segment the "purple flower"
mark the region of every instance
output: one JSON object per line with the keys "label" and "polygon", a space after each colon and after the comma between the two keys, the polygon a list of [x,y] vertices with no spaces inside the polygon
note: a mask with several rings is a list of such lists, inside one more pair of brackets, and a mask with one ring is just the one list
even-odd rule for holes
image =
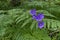
{"label": "purple flower", "polygon": [[38,16],[34,15],[33,18],[34,19],[37,21],[43,21],[41,20],[45,17],[43,16],[45,15],[41,14],[36,15]]}
{"label": "purple flower", "polygon": [[36,18],[37,21],[43,21],[41,20],[45,17],[44,16],[43,14],[38,14]]}
{"label": "purple flower", "polygon": [[44,15],[40,13],[41,14],[36,15],[36,9],[32,9],[31,11],[30,9],[30,14],[31,14],[33,19],[34,19],[38,22],[38,26],[41,30],[44,26],[44,22],[42,22],[42,21],[44,17]]}
{"label": "purple flower", "polygon": [[44,26],[44,22],[38,22],[38,26],[41,30]]}
{"label": "purple flower", "polygon": [[32,19],[36,19],[36,15],[34,15],[33,14]]}
{"label": "purple flower", "polygon": [[32,9],[31,11],[30,9],[30,13],[33,17],[33,15],[36,15],[36,9]]}

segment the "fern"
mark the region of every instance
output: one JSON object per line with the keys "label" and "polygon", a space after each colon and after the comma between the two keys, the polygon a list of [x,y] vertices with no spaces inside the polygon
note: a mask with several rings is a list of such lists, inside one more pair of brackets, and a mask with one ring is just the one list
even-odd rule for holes
{"label": "fern", "polygon": [[[57,1],[55,0],[55,1],[51,0],[50,2],[49,0],[45,1],[44,0],[35,0],[35,1],[30,2],[26,0],[26,1],[22,0],[24,5],[22,6],[22,8],[21,7],[15,8],[14,9],[9,9],[9,10],[0,10],[0,40],[51,40],[51,37],[47,35],[49,35],[49,31],[48,30],[50,30],[50,31],[56,31],[56,30],[60,30],[60,5],[58,4],[59,3],[59,0],[58,0]],[[45,17],[43,20],[45,25],[44,25],[44,28],[43,29],[40,29],[38,27],[37,21],[32,19],[32,17],[29,12],[30,12],[30,9],[33,9],[33,8],[37,9],[37,15],[38,13],[43,13]],[[53,39],[52,40],[56,40],[56,39],[59,40],[60,36],[59,34],[57,36],[53,36]],[[8,8],[8,6],[6,5],[5,6],[3,5],[4,7],[2,7],[2,4],[4,4],[5,3],[5,1],[3,1],[4,3],[0,2],[1,4],[0,4],[1,6],[0,7],[1,7],[1,9],[5,9],[5,6]],[[6,3],[7,4],[10,5],[8,4],[9,2]],[[57,36],[59,36],[57,39]],[[12,8],[13,8],[13,7]]]}

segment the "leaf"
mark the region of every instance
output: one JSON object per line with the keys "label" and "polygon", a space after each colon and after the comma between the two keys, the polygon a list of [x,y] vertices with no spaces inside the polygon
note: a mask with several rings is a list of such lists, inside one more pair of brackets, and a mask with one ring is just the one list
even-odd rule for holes
{"label": "leaf", "polygon": [[60,21],[56,20],[48,19],[43,19],[47,22],[44,23],[48,22],[47,23],[45,26],[49,27],[47,28],[54,31],[60,28],[60,27],[59,23],[60,25]]}
{"label": "leaf", "polygon": [[32,31],[34,27],[37,22],[35,21],[33,21],[30,27],[30,28]]}
{"label": "leaf", "polygon": [[21,28],[22,28],[26,25],[31,21],[31,18],[27,19],[22,25]]}
{"label": "leaf", "polygon": [[[49,6],[49,3],[48,2],[40,1],[33,1],[31,2],[23,2],[25,3],[24,8],[29,9],[31,8],[41,9],[45,8],[44,9]],[[39,8],[37,8],[37,7],[38,7]]]}
{"label": "leaf", "polygon": [[11,19],[10,15],[0,15],[0,36],[4,36],[6,31],[9,26],[7,25],[12,24],[13,20]]}
{"label": "leaf", "polygon": [[[56,16],[48,12],[48,11],[45,10],[37,10],[37,14],[40,12],[40,13],[43,13],[44,14],[45,18],[43,20],[45,22],[45,28],[46,28],[46,22],[47,22],[48,29],[57,30],[57,25],[59,28],[58,21],[60,23],[60,21],[57,18]],[[21,23],[20,27],[22,27],[22,28],[25,27],[26,25],[29,26],[29,25],[26,24],[29,24],[30,21],[32,21],[32,16],[29,14],[29,10],[25,12],[23,12],[23,14],[21,14],[21,16],[19,16],[16,18],[16,24]],[[31,25],[30,26],[31,29],[34,28],[34,26],[37,22],[36,23],[33,21],[34,23],[33,24],[31,24],[32,22],[30,23]],[[35,26],[37,29],[38,25],[37,26]],[[29,20],[31,20],[29,21]],[[50,26],[50,25],[52,25]],[[31,19],[30,18],[31,18]],[[36,21],[36,20],[35,20]],[[23,22],[22,21],[23,21]],[[21,23],[22,22],[22,23]],[[34,23],[35,23],[35,24]],[[55,25],[54,25],[55,24]],[[51,27],[51,28],[50,28]]]}
{"label": "leaf", "polygon": [[[46,31],[44,29],[42,30],[36,30],[30,33],[27,33],[30,31],[26,32],[27,31],[23,32],[25,31],[21,32],[21,31],[18,33],[17,34],[15,33],[13,38],[15,39],[12,40],[43,40],[41,39],[46,40],[51,40],[49,36],[48,36]],[[17,38],[15,38],[15,37],[16,37]]]}

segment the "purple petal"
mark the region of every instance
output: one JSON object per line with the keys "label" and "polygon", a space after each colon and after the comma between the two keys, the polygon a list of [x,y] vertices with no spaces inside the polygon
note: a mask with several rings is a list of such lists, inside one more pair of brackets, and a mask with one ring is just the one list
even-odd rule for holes
{"label": "purple petal", "polygon": [[36,17],[36,21],[43,21],[41,20],[45,17],[44,16],[43,14],[38,14]]}
{"label": "purple petal", "polygon": [[36,15],[34,15],[33,14],[32,19],[36,19]]}
{"label": "purple petal", "polygon": [[36,9],[32,9],[31,11],[30,9],[30,14],[32,15],[36,15]]}
{"label": "purple petal", "polygon": [[44,22],[38,22],[38,26],[41,30],[44,26]]}

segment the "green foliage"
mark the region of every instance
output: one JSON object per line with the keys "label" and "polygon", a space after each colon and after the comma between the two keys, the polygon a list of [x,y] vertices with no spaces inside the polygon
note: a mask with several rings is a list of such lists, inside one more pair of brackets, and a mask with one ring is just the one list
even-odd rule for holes
{"label": "green foliage", "polygon": [[[2,1],[2,0],[0,1],[0,8],[1,10],[0,10],[0,40],[51,40],[51,37],[47,35],[49,35],[49,29],[50,31],[57,31],[57,30],[60,30],[60,5],[59,4],[60,1],[59,0],[46,0],[44,1],[44,0],[35,0],[35,1],[30,2],[28,0],[24,1],[24,0],[21,0],[23,4],[23,6],[21,4],[20,7],[18,6],[17,7],[15,6],[15,7],[13,7],[10,5],[10,1]],[[31,15],[29,14],[30,9],[33,9],[34,8],[37,9],[37,13],[39,13],[40,12],[44,14],[45,18],[43,20],[45,24],[43,29],[39,29],[36,20],[33,20]],[[59,40],[60,37],[60,35],[59,35],[60,33],[59,34],[57,34],[57,36],[53,36],[53,39],[52,40]],[[8,10],[8,9],[10,9]],[[4,5],[3,5],[4,4]],[[11,7],[11,8],[10,8]],[[6,10],[7,9],[7,10]],[[60,32],[60,31],[59,31]],[[57,38],[58,37],[58,38]]]}

